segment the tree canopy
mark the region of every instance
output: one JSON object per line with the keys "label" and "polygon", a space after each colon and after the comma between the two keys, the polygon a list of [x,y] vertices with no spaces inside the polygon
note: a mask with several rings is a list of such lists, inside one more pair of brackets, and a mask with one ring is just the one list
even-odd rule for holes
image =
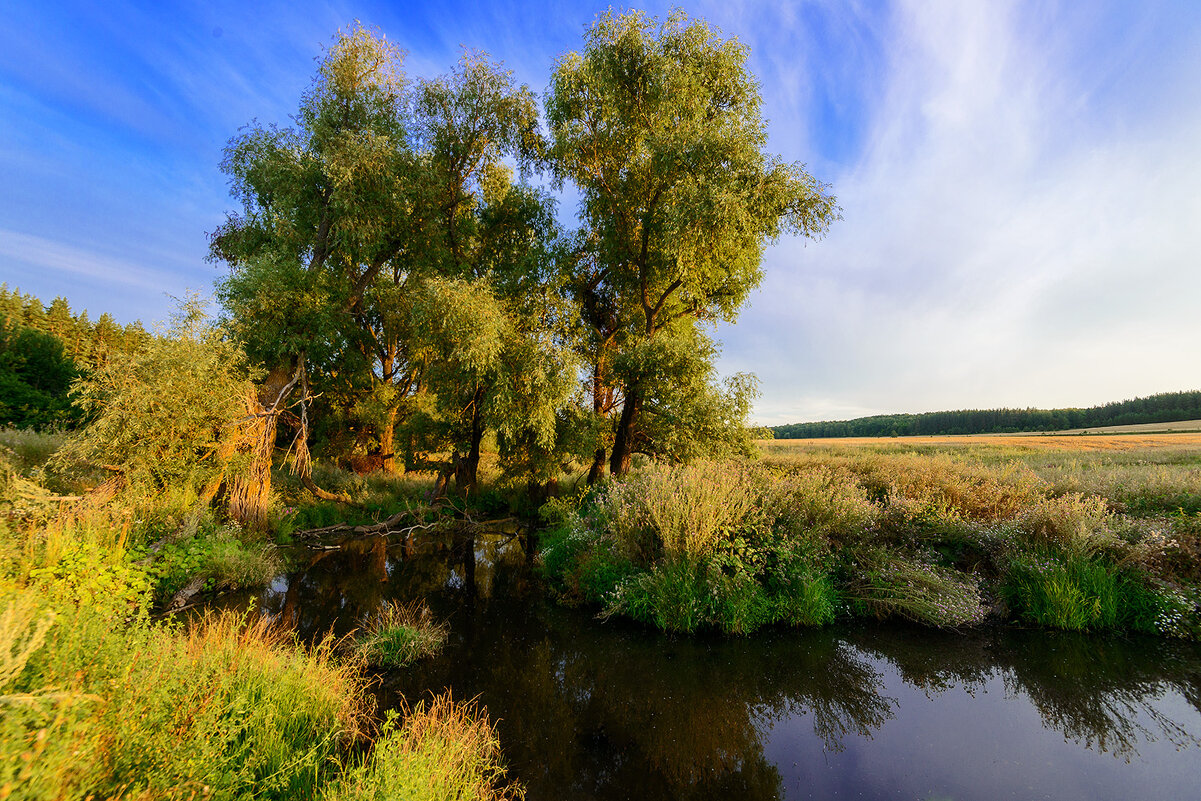
{"label": "tree canopy", "polygon": [[[628,471],[631,453],[652,443],[641,420],[664,400],[656,397],[655,381],[666,389],[683,379],[665,366],[689,362],[669,356],[688,336],[675,333],[680,327],[735,318],[762,277],[761,259],[764,246],[785,233],[811,237],[822,235],[838,212],[833,198],[800,164],[787,164],[764,152],[767,136],[757,83],[746,67],[747,49],[735,39],[723,39],[718,31],[677,11],[661,22],[637,12],[617,16],[610,11],[599,17],[586,34],[583,51],[562,56],[553,74],[546,104],[552,139],[550,159],[558,179],[576,184],[583,196],[581,219],[587,249],[571,282],[582,308],[593,365],[593,394],[606,397],[592,406],[599,413],[610,407],[615,384],[621,398],[610,467],[616,475]],[[713,349],[700,345],[691,356],[695,370],[706,371]]]}
{"label": "tree canopy", "polygon": [[[230,332],[279,393],[299,391],[300,453],[307,453],[309,426],[331,451],[376,453],[382,468],[435,466],[463,492],[474,492],[482,442],[491,431],[509,477],[544,481],[574,457],[592,458],[591,479],[628,470],[634,452],[679,460],[748,447],[744,423],[756,386],[749,375],[719,381],[713,363],[718,348],[704,325],[734,320],[762,276],[762,249],[784,234],[819,237],[838,214],[832,195],[802,167],[768,155],[757,82],[747,69],[745,46],[678,12],[661,22],[640,14],[609,13],[588,29],[583,50],[558,60],[545,101],[546,138],[534,94],[484,54],[468,52],[449,74],[430,79],[407,76],[401,51],[380,34],[355,25],[335,36],[289,128],[252,124],[229,142],[222,165],[240,206],[211,237],[211,257],[230,266],[218,289]],[[550,195],[525,180],[532,171],[549,172],[560,186],[570,181],[582,194],[578,230],[564,233]]]}

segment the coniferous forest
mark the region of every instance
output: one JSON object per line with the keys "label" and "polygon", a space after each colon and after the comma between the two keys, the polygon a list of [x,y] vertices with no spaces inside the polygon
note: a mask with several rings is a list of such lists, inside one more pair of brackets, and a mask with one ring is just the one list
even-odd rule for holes
{"label": "coniferous forest", "polygon": [[1009,409],[967,410],[871,416],[849,420],[790,424],[769,427],[777,439],[794,439],[840,437],[881,437],[923,435],[965,435],[990,433],[1043,432],[1113,426],[1201,420],[1201,390],[1163,393],[1086,408],[1042,409]]}

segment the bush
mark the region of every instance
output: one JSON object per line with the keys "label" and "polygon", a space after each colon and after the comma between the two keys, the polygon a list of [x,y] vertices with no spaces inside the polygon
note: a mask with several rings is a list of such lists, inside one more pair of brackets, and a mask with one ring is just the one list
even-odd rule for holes
{"label": "bush", "polygon": [[1098,557],[1077,552],[1052,552],[1040,555],[1017,558],[1012,563],[1003,588],[1004,595],[1012,610],[1025,620],[1048,627],[1072,630],[1108,628],[1153,632],[1157,630],[1157,619],[1166,611],[1168,604],[1134,571],[1117,567]]}
{"label": "bush", "polygon": [[862,538],[880,516],[880,508],[869,499],[866,490],[847,472],[823,466],[814,466],[804,471],[793,471],[767,480],[765,503],[778,531],[793,540],[810,542],[818,549],[824,549],[831,538],[844,542],[851,542]]}
{"label": "bush", "polygon": [[445,643],[447,634],[446,626],[435,622],[428,607],[422,603],[400,604],[396,602],[389,602],[367,620],[352,644],[352,651],[369,664],[395,668],[404,667],[419,659],[431,656],[439,652]]}
{"label": "bush", "polygon": [[[281,564],[273,549],[261,546],[244,544],[228,531],[223,530],[209,536],[199,536],[163,544],[158,552],[151,556],[152,560],[143,568],[152,588],[154,600],[159,603],[164,602],[193,580],[203,580],[206,591],[254,587],[266,585],[280,572]],[[131,561],[140,562],[146,551],[135,548],[131,553]]]}

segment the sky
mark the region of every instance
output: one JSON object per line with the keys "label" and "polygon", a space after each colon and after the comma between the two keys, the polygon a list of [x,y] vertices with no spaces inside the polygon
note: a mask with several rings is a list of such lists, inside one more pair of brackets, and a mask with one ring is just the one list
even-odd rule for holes
{"label": "sky", "polygon": [[[677,5],[747,44],[769,122],[768,149],[830,184],[843,214],[823,240],[783,239],[764,252],[765,279],[735,324],[718,327],[721,373],[754,372],[762,384],[753,419],[770,424],[961,408],[1086,406],[1159,392],[1201,388],[1201,4],[1188,0],[1091,1],[703,2]],[[581,47],[583,33],[608,2],[105,2],[9,1],[0,40],[0,279],[47,302],[59,294],[94,317],[106,311],[122,322],[164,320],[188,288],[208,293],[223,268],[206,262],[207,236],[236,205],[218,168],[224,144],[251,120],[288,125],[333,33],[358,19],[406,49],[409,75],[429,77],[448,72],[466,48],[485,51],[541,95],[558,56]],[[665,17],[672,3],[644,3],[637,8]],[[566,194],[561,213],[571,223],[573,197]]]}

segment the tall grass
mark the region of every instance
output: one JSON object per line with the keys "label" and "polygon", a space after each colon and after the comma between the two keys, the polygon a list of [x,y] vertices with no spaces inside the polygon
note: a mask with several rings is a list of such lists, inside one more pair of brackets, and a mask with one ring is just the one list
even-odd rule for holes
{"label": "tall grass", "polygon": [[[772,445],[762,464],[712,463],[686,468],[651,467],[607,487],[584,502],[578,516],[549,537],[543,564],[555,587],[570,599],[599,603],[606,614],[622,614],[667,630],[690,631],[709,625],[740,634],[771,623],[812,624],[831,620],[830,608],[873,617],[898,617],[940,627],[968,626],[1005,613],[1046,626],[1154,629],[1174,635],[1201,630],[1201,611],[1182,599],[1201,597],[1201,525],[1191,506],[1201,504],[1201,444],[1157,454],[1144,446],[1069,450],[1066,445],[1010,441],[969,442]],[[1061,480],[1080,463],[1091,476],[1123,476],[1123,482],[1089,484],[1114,495],[1079,490]],[[1159,505],[1133,502],[1153,495],[1182,502],[1170,515]],[[1022,572],[1035,562],[1059,565],[1062,574]],[[791,617],[779,610],[788,598],[799,605]],[[1091,611],[1063,611],[1074,605]]]}
{"label": "tall grass", "polygon": [[428,606],[421,602],[402,604],[393,601],[385,604],[365,621],[362,629],[355,638],[352,648],[357,655],[369,664],[395,668],[404,667],[419,659],[431,656],[439,652],[445,643],[447,635],[446,626],[434,620]]}
{"label": "tall grass", "polygon": [[335,758],[348,743],[363,734],[368,708],[355,665],[333,661],[328,642],[307,653],[294,648],[287,635],[261,622],[247,623],[232,615],[211,615],[187,631],[144,624],[127,627],[87,606],[59,610],[47,635],[43,622],[51,607],[47,599],[26,593],[5,600],[25,622],[24,631],[5,630],[0,653],[14,653],[13,643],[34,643],[40,630],[43,640],[2,688],[8,700],[0,725],[0,787],[16,788],[16,797],[35,798],[144,796],[159,798],[239,798],[249,793],[271,799],[309,795],[336,765]]}
{"label": "tall grass", "polygon": [[758,512],[750,471],[744,465],[701,463],[682,467],[653,465],[624,482],[613,482],[604,489],[596,504],[597,513],[603,517],[606,530],[630,558],[645,558],[662,553],[669,558],[693,561],[711,556],[730,540],[733,533],[745,525],[749,515]]}
{"label": "tall grass", "polygon": [[1127,629],[1154,633],[1164,613],[1169,611],[1170,601],[1156,592],[1135,572],[1110,564],[1104,559],[1076,552],[1064,554],[1031,556],[1014,560],[1003,587],[1005,597],[1023,619],[1043,626],[1071,630],[1100,629]]}
{"label": "tall grass", "polygon": [[472,705],[455,704],[447,692],[419,705],[403,717],[403,724],[391,720],[375,744],[369,758],[354,764],[337,782],[326,788],[321,795],[322,801],[391,801],[396,798],[417,801],[514,801],[523,797],[521,786],[506,783],[499,740],[487,717]]}

